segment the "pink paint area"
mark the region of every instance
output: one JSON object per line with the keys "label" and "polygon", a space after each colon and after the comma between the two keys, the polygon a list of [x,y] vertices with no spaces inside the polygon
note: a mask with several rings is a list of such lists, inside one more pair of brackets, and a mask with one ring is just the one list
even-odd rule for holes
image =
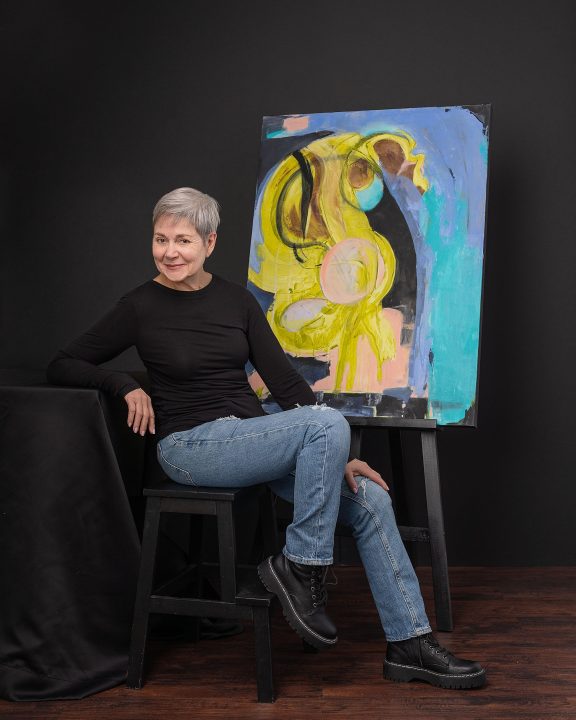
{"label": "pink paint area", "polygon": [[320,283],[324,296],[332,302],[337,304],[348,305],[356,303],[373,292],[375,288],[382,285],[385,274],[385,264],[379,249],[376,244],[369,240],[362,238],[348,238],[333,246],[324,257],[320,271]]}
{"label": "pink paint area", "polygon": [[[381,315],[389,324],[392,330],[396,345],[396,356],[382,364],[382,379],[378,379],[377,362],[368,340],[364,337],[360,337],[356,345],[357,362],[355,378],[351,389],[345,390],[348,371],[345,370],[342,391],[349,392],[380,393],[387,388],[404,387],[408,385],[408,373],[410,346],[401,346],[400,341],[403,319],[401,311],[388,308],[384,308]],[[313,391],[333,392],[335,386],[336,368],[339,355],[339,348],[334,348],[328,355],[330,366],[330,375],[316,382],[312,387]]]}
{"label": "pink paint area", "polygon": [[284,119],[283,124],[283,129],[288,132],[295,132],[307,129],[309,124],[309,117],[306,116],[302,117],[289,117]]}
{"label": "pink paint area", "polygon": [[250,386],[257,396],[262,400],[266,398],[270,394],[262,378],[257,371],[254,371],[248,375],[248,381]]}

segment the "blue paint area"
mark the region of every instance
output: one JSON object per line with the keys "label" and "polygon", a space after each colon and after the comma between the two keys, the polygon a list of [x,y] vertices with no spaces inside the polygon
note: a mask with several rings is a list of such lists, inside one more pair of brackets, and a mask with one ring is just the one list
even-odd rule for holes
{"label": "blue paint area", "polygon": [[271,399],[267,399],[262,402],[262,407],[266,414],[276,414],[274,413],[282,412],[282,408],[275,401]]}
{"label": "blue paint area", "polygon": [[[263,136],[273,138],[295,136],[329,130],[334,133],[353,132],[365,135],[386,132],[409,135],[417,142],[413,152],[424,154],[424,175],[431,185],[422,196],[408,179],[384,174],[384,181],[404,215],[414,240],[416,255],[418,292],[414,333],[409,369],[409,381],[415,399],[429,393],[428,415],[442,424],[462,422],[467,410],[475,405],[483,256],[488,138],[486,129],[475,114],[462,107],[440,107],[356,112],[310,114],[308,127],[296,132],[277,131],[279,118],[264,118]],[[366,211],[376,207],[383,186],[373,185],[355,193],[361,208]],[[262,241],[256,209],[250,261],[252,267],[259,268],[257,248]],[[265,180],[258,192],[258,209],[263,188]]]}
{"label": "blue paint area", "polygon": [[[416,271],[418,288],[425,288],[429,286],[430,269],[433,262],[433,254],[430,248],[426,243],[421,227],[427,227],[427,222],[420,192],[408,178],[393,176],[384,171],[384,176],[387,188],[396,201],[403,214],[409,228],[417,258]],[[426,349],[431,347],[429,320],[429,298],[425,292],[418,292],[416,299],[416,310],[413,348],[419,348],[418,352],[413,351],[410,355],[408,373],[408,382],[416,397],[423,397],[427,389],[428,381],[428,366]]]}
{"label": "blue paint area", "polygon": [[297,357],[287,354],[287,356],[294,367],[301,376],[312,386],[318,381],[325,378],[329,375],[329,363],[316,358],[302,357]]}
{"label": "blue paint area", "polygon": [[383,392],[384,395],[394,397],[404,402],[408,402],[411,396],[411,387],[399,387],[397,388],[386,388]]}
{"label": "blue paint area", "polygon": [[253,282],[247,281],[247,289],[254,295],[265,314],[266,314],[272,303],[274,298],[273,294],[261,289],[252,283]]}
{"label": "blue paint area", "polygon": [[378,204],[382,198],[383,194],[383,181],[378,177],[374,177],[372,183],[366,188],[359,190],[355,190],[355,195],[360,207],[363,211],[368,211],[374,209]]}

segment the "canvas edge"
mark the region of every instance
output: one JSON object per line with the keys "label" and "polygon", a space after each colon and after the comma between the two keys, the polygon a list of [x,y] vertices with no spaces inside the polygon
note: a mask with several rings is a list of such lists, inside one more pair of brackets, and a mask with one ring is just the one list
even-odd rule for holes
{"label": "canvas edge", "polygon": [[486,120],[486,132],[488,140],[488,146],[486,172],[485,206],[484,214],[485,220],[484,225],[483,248],[482,273],[480,299],[479,332],[476,379],[475,400],[475,409],[473,423],[467,426],[478,430],[479,419],[479,398],[481,366],[481,356],[483,327],[484,311],[484,300],[486,279],[486,264],[488,228],[489,187],[492,146],[492,127],[493,107],[491,103],[487,103],[483,105],[487,108],[488,112]]}

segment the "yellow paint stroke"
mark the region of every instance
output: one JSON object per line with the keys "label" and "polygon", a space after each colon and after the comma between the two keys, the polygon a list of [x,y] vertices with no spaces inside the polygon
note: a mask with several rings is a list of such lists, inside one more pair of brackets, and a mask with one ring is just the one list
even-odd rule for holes
{"label": "yellow paint stroke", "polygon": [[318,139],[279,163],[266,183],[262,198],[260,220],[263,241],[257,248],[260,270],[249,269],[249,280],[261,289],[274,294],[274,300],[268,312],[268,319],[283,348],[293,356],[324,357],[335,348],[339,350],[333,391],[350,390],[360,384],[364,392],[376,392],[381,388],[369,387],[370,378],[357,378],[357,349],[360,338],[366,339],[376,361],[377,381],[382,382],[382,364],[396,356],[396,343],[391,326],[382,312],[382,301],[392,287],[396,269],[396,258],[388,240],[372,228],[358,198],[363,191],[378,190],[384,171],[410,178],[422,194],[429,188],[423,173],[424,154],[414,154],[415,142],[408,134],[382,133],[367,137],[348,133]]}

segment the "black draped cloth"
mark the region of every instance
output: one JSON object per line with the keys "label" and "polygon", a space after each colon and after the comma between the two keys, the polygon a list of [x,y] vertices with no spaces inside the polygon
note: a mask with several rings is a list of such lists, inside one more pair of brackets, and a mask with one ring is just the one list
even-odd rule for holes
{"label": "black draped cloth", "polygon": [[0,386],[0,696],[8,700],[77,699],[121,683],[126,673],[129,639],[139,560],[139,542],[118,462],[105,399],[97,390],[68,388]]}

